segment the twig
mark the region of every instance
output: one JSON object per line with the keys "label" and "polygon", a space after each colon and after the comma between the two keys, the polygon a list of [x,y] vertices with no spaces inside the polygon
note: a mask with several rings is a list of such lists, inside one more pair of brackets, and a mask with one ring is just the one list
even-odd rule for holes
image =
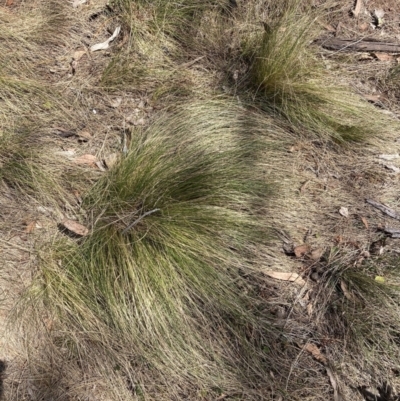
{"label": "twig", "polygon": [[157,208],[150,211],[146,212],[133,222],[126,227],[122,232],[122,234],[126,234],[130,229],[136,225],[145,217],[156,212],[160,211],[161,210]]}
{"label": "twig", "polygon": [[385,214],[395,219],[400,220],[400,215],[398,214],[393,210],[386,206],[382,204],[370,199],[366,199],[366,202],[378,209],[380,210]]}

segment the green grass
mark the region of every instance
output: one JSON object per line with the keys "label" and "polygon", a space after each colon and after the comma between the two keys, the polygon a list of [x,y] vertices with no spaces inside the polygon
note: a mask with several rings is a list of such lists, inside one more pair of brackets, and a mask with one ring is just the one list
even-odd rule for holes
{"label": "green grass", "polygon": [[165,115],[144,132],[133,132],[130,152],[114,168],[89,191],[84,200],[83,207],[90,217],[91,235],[77,244],[64,241],[51,244],[51,248],[43,253],[40,277],[43,289],[35,288],[45,299],[48,308],[58,314],[62,327],[72,331],[80,355],[98,355],[129,374],[129,366],[137,366],[135,381],[143,388],[153,390],[151,383],[157,377],[157,384],[171,387],[170,391],[187,382],[199,390],[212,391],[216,387],[235,391],[253,386],[265,376],[263,346],[268,327],[252,310],[252,297],[240,291],[237,284],[242,280],[239,272],[252,273],[253,249],[267,241],[268,233],[259,214],[265,205],[269,190],[265,183],[257,177],[257,154],[262,150],[261,141],[255,141],[244,130],[246,122],[232,103],[216,103],[188,105],[171,116]]}
{"label": "green grass", "polygon": [[[178,3],[165,0],[150,3],[121,0],[113,3],[116,10],[120,12],[129,35],[129,45],[116,54],[104,72],[102,82],[103,87],[112,90],[125,88],[129,85],[140,90],[151,90],[155,99],[162,99],[165,104],[168,98],[173,102],[178,99],[225,91],[237,96],[250,107],[256,106],[278,119],[282,119],[300,134],[343,143],[365,140],[378,132],[383,128],[377,121],[383,118],[372,106],[353,93],[341,79],[326,69],[318,53],[318,47],[311,44],[320,34],[316,20],[318,13],[296,0],[289,0],[271,7],[267,21],[253,22],[259,19],[257,4],[242,5],[234,15],[224,13],[227,2],[187,0]],[[182,68],[185,64],[198,59],[198,69]],[[233,76],[238,73],[238,77],[234,81]]]}
{"label": "green grass", "polygon": [[[320,336],[337,339],[339,344],[335,351],[356,362],[365,371],[383,372],[389,368],[397,369],[397,362],[399,355],[399,343],[400,327],[398,318],[400,310],[399,295],[400,266],[398,257],[389,255],[365,261],[361,266],[354,266],[355,260],[354,255],[344,254],[338,249],[331,251],[326,260],[328,265],[322,278],[315,304],[317,311],[313,318],[319,326]],[[383,276],[385,281],[381,282],[375,280],[376,276]]]}
{"label": "green grass", "polygon": [[243,52],[249,66],[248,78],[243,81],[242,86],[251,88],[252,100],[269,113],[286,120],[296,129],[320,138],[331,139],[339,142],[358,141],[367,138],[375,133],[377,126],[370,114],[378,118],[377,113],[372,107],[355,95],[334,76],[327,71],[317,55],[318,48],[312,47],[312,41],[319,36],[315,20],[317,14],[306,6],[305,10],[298,0],[290,0],[281,5],[265,24],[264,30],[261,26],[251,34],[247,32],[243,39]]}

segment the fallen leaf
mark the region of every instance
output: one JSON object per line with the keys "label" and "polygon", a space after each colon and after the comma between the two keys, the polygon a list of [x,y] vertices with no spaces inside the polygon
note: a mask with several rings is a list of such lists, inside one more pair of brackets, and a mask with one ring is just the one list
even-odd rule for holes
{"label": "fallen leaf", "polygon": [[382,284],[386,282],[385,281],[384,277],[380,276],[376,276],[375,278],[375,282],[376,280],[377,282]]}
{"label": "fallen leaf", "polygon": [[5,5],[8,6],[8,7],[13,5],[14,4],[14,0],[6,0],[6,1]]}
{"label": "fallen leaf", "polygon": [[358,27],[361,32],[364,32],[369,28],[369,24],[367,22],[363,22],[364,23],[360,23],[358,26]]}
{"label": "fallen leaf", "polygon": [[342,207],[339,209],[339,213],[344,217],[347,218],[349,217],[349,213],[348,208],[344,207]]}
{"label": "fallen leaf", "polygon": [[336,244],[340,244],[343,243],[343,237],[340,235],[339,235],[335,237],[334,240]]}
{"label": "fallen leaf", "polygon": [[89,165],[93,165],[95,164],[97,160],[96,156],[88,154],[84,154],[86,155],[79,156],[72,160],[77,164]]}
{"label": "fallen leaf", "polygon": [[340,282],[340,286],[346,298],[350,301],[354,301],[354,296],[349,290],[346,283],[342,280]]}
{"label": "fallen leaf", "polygon": [[298,246],[294,248],[295,257],[300,258],[304,256],[308,253],[310,248],[309,245],[305,244]]}
{"label": "fallen leaf", "polygon": [[313,312],[313,308],[314,310],[312,303],[308,303],[307,306],[307,312],[309,316],[312,316]]}
{"label": "fallen leaf", "polygon": [[83,56],[84,55],[86,54],[86,50],[77,50],[79,51],[75,51],[73,55],[73,59],[76,61],[79,61]]}
{"label": "fallen leaf", "polygon": [[394,59],[393,55],[387,53],[383,53],[379,52],[380,53],[374,53],[374,56],[380,61],[392,61]]}
{"label": "fallen leaf", "polygon": [[121,27],[117,27],[114,32],[112,36],[104,42],[97,44],[93,45],[90,49],[92,52],[100,50],[104,50],[109,48],[109,43],[113,41],[118,35],[120,33]]}
{"label": "fallen leaf", "polygon": [[49,207],[38,206],[37,209],[39,212],[47,216],[49,216],[53,214],[54,214],[54,209]]}
{"label": "fallen leaf", "polygon": [[365,217],[361,216],[361,219],[366,229],[369,229],[369,225],[367,219]]}
{"label": "fallen leaf", "polygon": [[36,221],[32,221],[26,224],[25,232],[29,234],[31,233],[35,230],[36,226]]}
{"label": "fallen leaf", "polygon": [[373,103],[377,103],[381,102],[381,96],[379,95],[364,95],[364,98],[368,101],[372,102]]}
{"label": "fallen leaf", "polygon": [[141,126],[145,125],[145,119],[143,118],[141,118],[135,121],[133,121],[133,125],[136,126]]}
{"label": "fallen leaf", "polygon": [[53,320],[50,318],[47,317],[43,319],[43,322],[45,326],[48,331],[52,331],[54,324],[54,320]]}
{"label": "fallen leaf", "polygon": [[360,55],[358,59],[360,61],[373,60],[373,56],[372,58],[371,54],[367,53],[364,53],[360,54]]}
{"label": "fallen leaf", "polygon": [[69,137],[76,136],[76,134],[74,130],[62,128],[63,127],[54,127],[53,129],[53,133],[63,138],[67,138]]}
{"label": "fallen leaf", "polygon": [[397,174],[400,173],[400,168],[397,167],[393,165],[389,164],[384,164],[384,167],[390,170],[391,170]]}
{"label": "fallen leaf", "polygon": [[304,182],[300,188],[300,193],[304,193],[305,190],[308,185],[308,184],[312,181],[308,180]]}
{"label": "fallen leaf", "polygon": [[99,170],[104,172],[105,170],[106,172],[106,169],[104,165],[104,162],[102,161],[96,161],[95,164],[98,168]]}
{"label": "fallen leaf", "polygon": [[117,97],[117,98],[111,101],[110,103],[111,107],[116,108],[117,108],[121,105],[122,99],[122,97]]}
{"label": "fallen leaf", "polygon": [[382,9],[375,9],[374,12],[374,16],[376,19],[376,23],[377,27],[381,27],[382,26],[384,21],[383,18],[385,14],[384,10]]}
{"label": "fallen leaf", "polygon": [[343,401],[343,398],[339,391],[336,379],[333,373],[330,369],[331,368],[326,367],[326,371],[331,383],[332,387],[334,391],[334,401]]}
{"label": "fallen leaf", "polygon": [[360,14],[362,6],[362,0],[356,0],[355,8],[352,11],[354,17],[358,17],[359,13]]}
{"label": "fallen leaf", "polygon": [[78,132],[78,134],[77,134],[79,138],[77,139],[81,142],[87,142],[93,138],[91,134],[89,132],[85,131],[80,131],[82,132]]}
{"label": "fallen leaf", "polygon": [[81,5],[87,2],[87,0],[74,0],[72,4],[73,8],[76,8]]}
{"label": "fallen leaf", "polygon": [[116,163],[118,160],[118,154],[116,153],[112,153],[104,159],[104,162],[105,164],[108,169],[112,168]]}
{"label": "fallen leaf", "polygon": [[327,360],[325,356],[322,354],[320,350],[315,344],[311,343],[307,343],[305,347],[305,350],[311,354],[315,359],[325,365],[326,363],[327,365]]}
{"label": "fallen leaf", "polygon": [[73,190],[72,192],[79,204],[83,203],[82,202],[82,198],[80,192],[77,190]]}
{"label": "fallen leaf", "polygon": [[378,156],[378,158],[389,161],[397,159],[400,157],[399,154],[382,154]]}
{"label": "fallen leaf", "polygon": [[70,158],[75,156],[75,151],[72,149],[67,149],[69,150],[55,152],[56,155],[59,155],[65,157]]}
{"label": "fallen leaf", "polygon": [[304,285],[307,283],[296,273],[277,272],[269,271],[265,271],[265,274],[268,276],[279,280],[288,281],[294,282],[300,285]]}
{"label": "fallen leaf", "polygon": [[329,24],[324,22],[325,21],[321,21],[318,19],[316,19],[316,22],[323,27],[328,31],[331,32],[335,32],[336,30],[333,26]]}
{"label": "fallen leaf", "polygon": [[88,228],[87,228],[81,224],[73,220],[68,219],[64,219],[61,223],[63,227],[64,227],[71,232],[79,236],[86,236],[90,233],[89,232]]}
{"label": "fallen leaf", "polygon": [[310,258],[313,260],[318,261],[320,260],[324,253],[324,249],[322,248],[319,248],[312,250],[310,254]]}

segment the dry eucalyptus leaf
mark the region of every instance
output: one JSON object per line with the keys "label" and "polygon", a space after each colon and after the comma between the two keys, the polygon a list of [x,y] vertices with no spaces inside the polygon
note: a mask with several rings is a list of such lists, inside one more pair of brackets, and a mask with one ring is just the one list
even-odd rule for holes
{"label": "dry eucalyptus leaf", "polygon": [[342,280],[340,282],[340,286],[346,298],[350,301],[354,301],[354,296],[349,290],[346,283]]}
{"label": "dry eucalyptus leaf", "polygon": [[97,160],[96,156],[88,154],[86,154],[75,158],[73,161],[77,164],[89,165],[93,165],[95,164]]}
{"label": "dry eucalyptus leaf", "polygon": [[381,96],[379,95],[364,95],[364,98],[369,101],[373,103],[377,103],[381,102]]}
{"label": "dry eucalyptus leaf", "polygon": [[369,225],[367,219],[365,217],[361,216],[361,219],[366,229],[369,229]]}
{"label": "dry eucalyptus leaf", "polygon": [[109,155],[104,159],[104,162],[107,168],[109,169],[113,167],[116,163],[118,160],[118,155],[117,153],[113,153]]}
{"label": "dry eucalyptus leaf", "polygon": [[81,5],[85,4],[88,1],[86,0],[74,0],[72,4],[73,8],[76,8],[80,6]]}
{"label": "dry eucalyptus leaf", "polygon": [[389,161],[397,159],[400,157],[399,154],[382,154],[377,157],[380,159],[381,159]]}
{"label": "dry eucalyptus leaf", "polygon": [[83,56],[84,54],[85,56],[86,52],[85,50],[77,50],[79,51],[75,51],[73,55],[73,59],[76,61],[79,61]]}
{"label": "dry eucalyptus leaf", "polygon": [[339,213],[344,217],[347,218],[349,217],[349,213],[348,208],[344,207],[342,207],[339,209]]}
{"label": "dry eucalyptus leaf", "polygon": [[313,260],[318,261],[320,260],[324,253],[324,249],[322,248],[319,248],[312,250],[310,254],[310,258]]}
{"label": "dry eucalyptus leaf", "polygon": [[393,172],[397,174],[400,173],[400,168],[397,167],[393,165],[389,164],[384,164],[384,167],[388,169],[393,171]]}
{"label": "dry eucalyptus leaf", "polygon": [[75,151],[73,149],[69,149],[69,150],[55,152],[56,155],[59,155],[65,157],[70,158],[75,156]]}
{"label": "dry eucalyptus leaf", "polygon": [[145,125],[145,119],[143,118],[139,118],[141,119],[138,119],[134,121],[133,120],[133,125],[137,126],[141,126]]}
{"label": "dry eucalyptus leaf", "polygon": [[122,99],[122,97],[118,97],[116,98],[110,102],[111,107],[116,108],[117,108],[121,105]]}
{"label": "dry eucalyptus leaf", "polygon": [[393,55],[387,53],[383,53],[379,52],[380,53],[374,53],[374,56],[380,61],[392,61],[394,59]]}
{"label": "dry eucalyptus leaf", "polygon": [[300,258],[304,256],[308,253],[310,248],[309,245],[305,244],[298,246],[294,248],[295,257]]}
{"label": "dry eucalyptus leaf", "polygon": [[332,387],[334,391],[334,401],[344,401],[344,399],[341,394],[338,387],[337,381],[333,373],[330,368],[326,367],[326,371],[331,383]]}
{"label": "dry eucalyptus leaf", "polygon": [[313,343],[309,343],[305,345],[305,350],[311,354],[314,358],[315,359],[325,365],[326,363],[327,365],[327,360],[325,356],[321,353],[320,349],[314,344]]}
{"label": "dry eucalyptus leaf", "polygon": [[78,140],[81,142],[87,142],[93,138],[91,134],[87,131],[82,131],[78,133]]}
{"label": "dry eucalyptus leaf", "polygon": [[29,234],[33,232],[35,230],[36,226],[36,221],[30,221],[32,222],[27,222],[25,230],[25,232]]}
{"label": "dry eucalyptus leaf", "polygon": [[106,172],[106,169],[104,165],[104,162],[102,161],[96,161],[95,164],[98,168],[99,170],[104,172],[105,170]]}
{"label": "dry eucalyptus leaf", "polygon": [[92,52],[100,50],[104,50],[109,48],[109,43],[113,41],[118,35],[120,33],[121,27],[117,27],[114,32],[112,36],[104,42],[97,44],[93,45],[90,49]]}
{"label": "dry eucalyptus leaf", "polygon": [[362,0],[357,0],[355,6],[354,10],[352,12],[354,17],[358,17],[359,13],[360,14],[362,6]]}
{"label": "dry eucalyptus leaf", "polygon": [[89,232],[88,228],[77,222],[73,220],[68,219],[64,219],[61,223],[63,227],[64,227],[71,232],[79,236],[86,236],[90,233]]}
{"label": "dry eucalyptus leaf", "polygon": [[376,19],[377,25],[378,27],[382,26],[384,21],[383,22],[383,18],[385,14],[385,13],[383,9],[375,9],[374,12],[374,16]]}
{"label": "dry eucalyptus leaf", "polygon": [[268,276],[279,280],[288,281],[294,282],[300,285],[304,285],[307,283],[296,273],[277,272],[271,271],[265,271],[264,273]]}

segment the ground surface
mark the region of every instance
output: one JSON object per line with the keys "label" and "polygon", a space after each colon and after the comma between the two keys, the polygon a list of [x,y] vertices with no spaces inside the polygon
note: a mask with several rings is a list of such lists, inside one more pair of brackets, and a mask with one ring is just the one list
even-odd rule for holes
{"label": "ground surface", "polygon": [[[392,360],[375,369],[360,356],[343,352],[345,339],[336,337],[329,328],[330,322],[317,320],[318,300],[315,294],[327,263],[320,261],[324,253],[342,252],[348,256],[348,263],[355,266],[380,260],[382,256],[400,254],[400,240],[389,238],[375,249],[382,236],[380,229],[386,227],[399,228],[399,223],[364,201],[372,199],[400,212],[399,172],[391,166],[400,167],[400,158],[388,160],[381,156],[400,154],[400,132],[391,137],[378,135],[367,143],[344,147],[310,139],[289,137],[281,150],[273,157],[265,161],[265,171],[271,176],[278,189],[277,195],[270,201],[268,223],[277,235],[268,248],[263,250],[265,269],[270,271],[299,273],[306,282],[305,286],[266,277],[260,285],[260,293],[268,300],[275,323],[291,336],[288,347],[285,378],[276,379],[282,372],[271,372],[271,388],[265,390],[264,399],[284,400],[339,400],[324,364],[309,351],[308,344],[315,344],[327,358],[334,361],[334,373],[342,398],[348,400],[363,400],[357,386],[368,386],[373,390],[385,380],[400,392],[398,361]],[[92,0],[75,8],[68,2],[61,5],[54,1],[52,12],[67,17],[63,26],[54,25],[51,37],[26,49],[28,69],[15,74],[18,80],[26,73],[66,98],[61,117],[51,106],[47,114],[39,104],[38,115],[38,135],[41,147],[57,173],[87,175],[88,182],[103,173],[114,157],[123,151],[126,128],[147,126],[163,104],[156,101],[151,90],[131,88],[104,91],[99,83],[113,51],[128,44],[124,33],[106,51],[90,52],[87,48],[108,38],[120,21],[107,10],[105,2]],[[37,271],[36,252],[44,241],[54,240],[59,234],[58,225],[63,218],[75,217],[67,204],[48,205],[27,197],[22,203],[15,197],[14,190],[2,182],[0,197],[0,252],[2,260],[0,268],[0,359],[8,364],[5,373],[0,372],[0,382],[4,381],[4,399],[9,400],[71,399],[106,400],[115,399],[112,387],[101,377],[91,376],[90,369],[76,365],[76,372],[65,378],[60,367],[53,367],[50,350],[40,349],[40,338],[32,339],[25,326],[10,323],[20,295]],[[400,117],[400,92],[386,81],[389,71],[399,63],[400,55],[392,55],[385,60],[377,54],[330,51],[319,47],[318,52],[326,65],[357,93],[373,100],[382,113],[392,113],[393,121]],[[314,1],[316,7],[326,8],[325,20],[319,20],[324,28],[324,35],[357,40],[363,37],[383,41],[400,41],[400,4],[395,1],[365,1],[358,18],[353,16],[354,2],[345,0],[335,1]],[[15,0],[6,0],[0,6],[0,14],[4,23],[35,15],[35,6]],[[2,118],[3,130],[17,123],[24,111],[5,108]],[[381,27],[374,29],[371,13],[381,7],[386,13]],[[81,188],[66,188],[68,201],[73,205],[79,202]],[[202,74],[202,59],[183,68],[196,77]],[[14,46],[25,46],[24,38],[14,44],[11,36],[5,46],[11,53]],[[30,358],[42,360],[33,371],[29,366]],[[14,53],[7,68],[11,69],[20,55]],[[76,160],[81,155],[91,155],[89,162]],[[127,388],[122,398],[132,396],[126,383],[121,384]],[[34,335],[47,335],[39,330]],[[286,386],[287,394],[279,392]]]}

